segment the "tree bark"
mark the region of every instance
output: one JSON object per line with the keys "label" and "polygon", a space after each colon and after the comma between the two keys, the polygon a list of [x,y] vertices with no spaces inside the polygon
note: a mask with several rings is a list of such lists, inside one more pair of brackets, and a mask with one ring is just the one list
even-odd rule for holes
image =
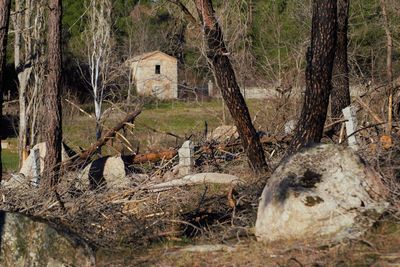
{"label": "tree bark", "polygon": [[59,180],[61,157],[62,131],[61,124],[61,94],[60,92],[61,86],[61,21],[62,11],[61,0],[49,0],[48,31],[48,67],[47,78],[44,91],[44,102],[45,112],[44,121],[46,128],[44,135],[47,151],[45,158],[44,174],[43,176],[42,187],[47,188],[52,187],[57,184]]}
{"label": "tree bark", "polygon": [[196,0],[196,7],[201,20],[208,49],[207,52],[207,57],[212,68],[219,88],[220,88],[223,98],[228,108],[239,133],[243,146],[248,158],[248,162],[253,171],[257,173],[263,173],[267,167],[262,146],[256,131],[252,123],[248,108],[242,95],[236,79],[235,73],[228,56],[228,52],[225,45],[222,31],[215,16],[211,0]]}
{"label": "tree bark", "polygon": [[311,38],[311,47],[308,48],[307,55],[306,80],[306,86],[305,97],[302,109],[301,116],[297,125],[294,137],[287,152],[287,156],[304,147],[320,142],[323,132],[331,89],[332,74],[333,64],[335,53],[337,30],[337,5],[336,0],[313,0],[313,12]]}
{"label": "tree bark", "polygon": [[[0,51],[0,122],[3,115],[2,113],[3,95],[4,79],[4,75],[6,60],[6,56],[7,38],[9,22],[10,12],[11,0],[0,0],[0,46],[1,44]],[[0,131],[0,183],[2,179],[2,171],[1,150],[1,143],[2,137]]]}
{"label": "tree bark", "polygon": [[[342,109],[350,105],[351,99],[350,100],[349,81],[349,76],[348,55],[347,50],[348,42],[348,38],[347,34],[348,30],[349,1],[350,0],[338,0],[337,5],[337,43],[333,71],[333,79],[331,97],[331,116],[335,121],[339,120],[342,116]],[[337,130],[341,127],[339,123],[336,128]]]}

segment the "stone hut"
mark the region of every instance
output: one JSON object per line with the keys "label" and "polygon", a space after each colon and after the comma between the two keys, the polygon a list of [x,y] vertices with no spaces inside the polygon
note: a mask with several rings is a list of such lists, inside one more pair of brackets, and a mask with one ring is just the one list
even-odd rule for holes
{"label": "stone hut", "polygon": [[178,70],[177,59],[160,51],[154,51],[140,55],[128,60],[128,64],[130,65],[132,73],[132,77],[136,87],[138,95],[154,96],[161,99],[173,99],[178,97]]}

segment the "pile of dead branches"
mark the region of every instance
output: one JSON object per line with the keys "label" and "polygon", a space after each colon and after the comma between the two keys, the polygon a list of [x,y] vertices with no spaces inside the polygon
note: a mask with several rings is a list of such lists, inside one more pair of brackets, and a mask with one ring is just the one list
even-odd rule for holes
{"label": "pile of dead branches", "polygon": [[150,189],[154,182],[148,181],[135,188],[116,190],[81,191],[77,190],[71,177],[63,177],[63,182],[56,187],[57,195],[52,192],[45,192],[28,184],[22,184],[18,188],[0,190],[2,198],[0,205],[0,210],[22,213],[33,218],[38,218],[45,221],[57,229],[75,237],[95,248],[136,247],[166,239],[181,239],[185,237],[212,237],[221,240],[232,238],[243,234],[248,235],[249,227],[255,220],[258,197],[262,188],[262,183],[232,186],[207,184],[169,188],[164,190],[154,190]]}

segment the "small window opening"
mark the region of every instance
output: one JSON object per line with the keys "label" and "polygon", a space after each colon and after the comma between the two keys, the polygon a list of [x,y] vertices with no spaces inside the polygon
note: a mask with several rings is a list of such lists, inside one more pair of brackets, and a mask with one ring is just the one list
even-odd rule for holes
{"label": "small window opening", "polygon": [[160,74],[161,72],[161,66],[159,65],[155,65],[155,74]]}

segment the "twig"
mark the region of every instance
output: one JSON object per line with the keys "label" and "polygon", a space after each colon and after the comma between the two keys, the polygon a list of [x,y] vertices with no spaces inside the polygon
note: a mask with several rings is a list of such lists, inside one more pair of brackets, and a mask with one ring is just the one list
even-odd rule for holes
{"label": "twig", "polygon": [[352,136],[357,133],[364,130],[374,127],[384,124],[386,124],[386,122],[381,122],[383,123],[379,123],[367,126],[364,127],[355,131],[344,139],[343,141],[347,140],[350,136]]}
{"label": "twig", "polygon": [[377,123],[383,123],[383,121],[377,114],[373,112],[371,108],[363,101],[362,100],[360,97],[356,97],[356,101],[368,112]]}
{"label": "twig", "polygon": [[72,105],[76,108],[81,112],[88,116],[89,117],[93,119],[95,118],[90,114],[88,113],[77,105],[71,101],[67,99],[64,99],[66,102]]}
{"label": "twig", "polygon": [[164,131],[158,130],[149,126],[145,124],[141,123],[142,126],[156,133],[161,133],[163,134],[172,136],[178,139],[184,139],[180,136],[170,132],[166,132]]}

